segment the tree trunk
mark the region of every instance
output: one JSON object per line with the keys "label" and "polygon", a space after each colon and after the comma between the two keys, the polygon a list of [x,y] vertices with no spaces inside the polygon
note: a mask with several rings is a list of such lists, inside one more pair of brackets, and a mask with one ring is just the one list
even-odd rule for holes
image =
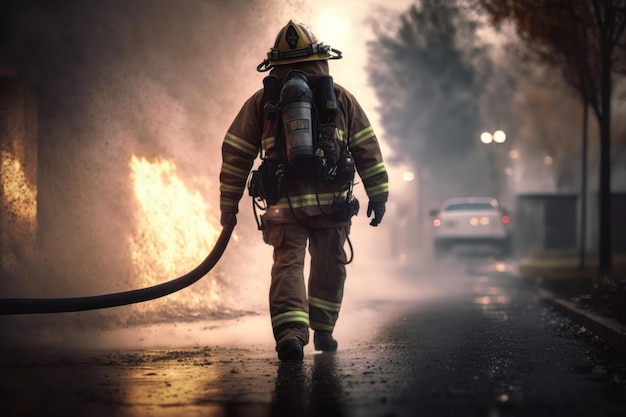
{"label": "tree trunk", "polygon": [[587,216],[587,159],[588,137],[588,103],[586,97],[583,97],[583,116],[582,139],[581,162],[581,186],[580,199],[581,203],[580,232],[580,243],[579,266],[580,269],[585,268],[586,242]]}
{"label": "tree trunk", "polygon": [[601,116],[599,121],[600,127],[600,151],[599,202],[599,272],[606,273],[611,272],[612,264],[611,227],[611,177],[610,158],[611,136],[610,122],[611,118],[611,48],[608,39],[602,38],[600,47],[602,56],[601,69]]}

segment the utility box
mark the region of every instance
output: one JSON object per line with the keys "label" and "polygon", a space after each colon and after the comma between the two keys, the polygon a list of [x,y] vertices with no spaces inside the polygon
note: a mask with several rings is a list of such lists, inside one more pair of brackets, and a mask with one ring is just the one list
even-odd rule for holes
{"label": "utility box", "polygon": [[540,194],[523,194],[518,196],[516,206],[514,219],[513,250],[517,256],[531,256],[546,250],[557,250],[576,249],[578,242],[578,207],[579,199],[577,194],[554,193],[544,193]]}

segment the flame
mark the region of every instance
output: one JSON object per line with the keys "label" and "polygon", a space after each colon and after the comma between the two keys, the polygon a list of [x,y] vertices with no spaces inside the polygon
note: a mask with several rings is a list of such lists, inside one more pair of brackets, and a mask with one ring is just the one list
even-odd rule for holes
{"label": "flame", "polygon": [[[0,152],[1,157],[0,174],[0,188],[3,214],[0,218],[2,222],[0,229],[4,235],[0,241],[4,241],[0,258],[3,267],[8,267],[17,263],[16,254],[15,243],[24,248],[32,247],[36,234],[37,200],[37,190],[35,185],[30,184],[25,174],[21,163],[15,156],[4,150]],[[9,248],[8,242],[13,242]]]}
{"label": "flame", "polygon": [[[210,204],[204,200],[202,194],[197,190],[190,189],[177,174],[175,165],[172,161],[164,160],[149,161],[133,155],[130,162],[131,174],[136,200],[138,204],[135,234],[130,237],[130,250],[135,276],[141,277],[140,286],[151,286],[181,276],[196,267],[209,254],[220,232],[212,225],[218,221],[209,214],[213,212]],[[198,311],[215,310],[220,300],[220,282],[213,272],[201,280],[202,285],[194,285],[194,291],[181,291],[140,308],[154,308],[163,313],[168,309],[174,309],[178,315],[191,314]],[[199,183],[210,184],[206,178],[199,178]]]}

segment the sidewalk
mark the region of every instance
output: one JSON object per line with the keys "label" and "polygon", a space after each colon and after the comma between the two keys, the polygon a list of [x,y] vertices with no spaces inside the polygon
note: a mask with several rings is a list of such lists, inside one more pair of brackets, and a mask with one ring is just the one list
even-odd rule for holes
{"label": "sidewalk", "polygon": [[626,256],[621,254],[613,256],[613,267],[610,276],[600,276],[597,267],[597,262],[593,259],[588,260],[585,268],[580,268],[578,260],[575,256],[557,255],[554,254],[520,260],[519,271],[522,277],[537,281],[538,294],[541,300],[551,304],[572,320],[602,339],[619,355],[626,355]]}
{"label": "sidewalk", "polygon": [[540,287],[538,291],[539,297],[543,300],[552,304],[559,309],[572,320],[584,327],[605,341],[617,353],[621,355],[626,354],[626,325],[620,323],[616,320],[601,316],[589,310],[582,307],[577,303],[561,298],[553,292],[544,289]]}

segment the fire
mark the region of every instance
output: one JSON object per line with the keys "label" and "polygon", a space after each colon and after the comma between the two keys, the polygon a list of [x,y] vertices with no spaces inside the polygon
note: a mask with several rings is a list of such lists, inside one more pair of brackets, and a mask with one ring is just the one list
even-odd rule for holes
{"label": "fire", "polygon": [[[175,163],[168,160],[158,160],[151,162],[133,155],[130,162],[132,180],[137,204],[136,231],[130,238],[130,250],[135,276],[140,277],[139,285],[143,287],[151,286],[180,276],[192,270],[205,258],[212,249],[220,232],[213,224],[217,222],[213,215],[215,211],[198,190],[190,188],[177,174]],[[143,308],[154,308],[162,314],[170,313],[176,316],[189,315],[196,315],[215,309],[220,299],[220,282],[213,271],[193,286],[193,291],[183,290],[140,307]],[[199,182],[205,184],[211,183],[205,178],[201,178]]]}
{"label": "fire", "polygon": [[[0,196],[3,207],[0,208],[0,222],[0,230],[3,234],[0,238],[0,242],[5,241],[0,254],[0,262],[5,268],[17,263],[15,247],[16,243],[24,249],[32,247],[35,238],[37,210],[37,187],[28,181],[21,163],[14,155],[3,150],[0,154],[1,158],[0,173]],[[13,242],[10,246],[5,242]]]}

